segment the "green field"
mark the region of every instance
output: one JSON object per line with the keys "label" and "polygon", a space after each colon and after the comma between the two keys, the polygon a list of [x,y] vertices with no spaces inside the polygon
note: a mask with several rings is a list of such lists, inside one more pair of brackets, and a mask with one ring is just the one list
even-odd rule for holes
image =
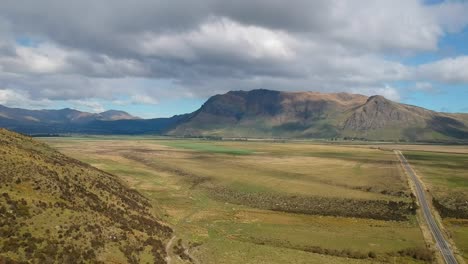
{"label": "green field", "polygon": [[201,263],[368,263],[383,262],[412,263],[425,262],[397,253],[411,248],[426,253],[426,246],[414,213],[410,208],[413,203],[407,183],[394,154],[390,151],[361,147],[315,144],[311,142],[264,142],[177,140],[138,138],[118,138],[110,140],[98,137],[94,138],[51,138],[42,139],[62,152],[120,177],[130,186],[140,191],[152,201],[155,212],[173,227],[178,238],[191,248],[189,253]]}

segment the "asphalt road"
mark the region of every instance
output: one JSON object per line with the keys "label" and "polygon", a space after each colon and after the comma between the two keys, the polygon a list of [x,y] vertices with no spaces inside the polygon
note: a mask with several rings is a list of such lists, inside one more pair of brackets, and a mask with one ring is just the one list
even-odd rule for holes
{"label": "asphalt road", "polygon": [[413,170],[408,162],[404,156],[400,151],[395,150],[395,152],[399,158],[402,163],[404,168],[410,177],[416,188],[416,196],[423,212],[424,217],[434,238],[436,241],[437,246],[441,253],[444,259],[446,264],[457,264],[458,262],[455,257],[451,249],[442,232],[436,222],[433,215],[429,205],[427,199],[424,188],[419,180],[416,176]]}

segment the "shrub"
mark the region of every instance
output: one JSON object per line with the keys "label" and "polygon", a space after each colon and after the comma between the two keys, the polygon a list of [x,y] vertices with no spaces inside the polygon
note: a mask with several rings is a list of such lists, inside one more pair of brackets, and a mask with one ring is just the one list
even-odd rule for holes
{"label": "shrub", "polygon": [[434,252],[428,249],[424,248],[410,248],[406,249],[398,251],[398,253],[402,256],[408,256],[418,260],[422,260],[425,261],[430,262],[434,260]]}

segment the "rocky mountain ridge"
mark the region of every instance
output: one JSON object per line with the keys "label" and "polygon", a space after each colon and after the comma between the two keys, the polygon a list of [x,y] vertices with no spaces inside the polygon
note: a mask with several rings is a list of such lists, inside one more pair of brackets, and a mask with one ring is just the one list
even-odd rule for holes
{"label": "rocky mountain ridge", "polygon": [[434,141],[441,140],[468,140],[467,114],[455,114],[441,113],[415,106],[394,102],[378,95],[369,97],[357,94],[337,93],[328,94],[313,92],[283,92],[267,90],[254,90],[249,92],[241,91],[234,91],[212,97],[185,122],[180,124],[168,133],[175,135],[196,135],[234,137],[281,137],[304,138],[325,138],[342,137],[375,140]]}
{"label": "rocky mountain ridge", "polygon": [[125,112],[112,111],[99,114],[98,118],[85,113],[70,109],[56,110],[66,113],[68,122],[51,122],[57,119],[50,117],[48,121],[44,121],[31,115],[15,119],[5,117],[5,113],[0,106],[0,126],[24,133],[69,133],[92,134],[152,134],[190,137],[194,136],[225,137],[294,138],[345,138],[371,140],[400,141],[468,142],[468,114],[441,113],[415,106],[395,102],[378,95],[370,97],[358,94],[306,92],[285,92],[260,89],[249,91],[232,91],[210,97],[198,110],[192,113],[166,118],[144,119],[128,119]]}

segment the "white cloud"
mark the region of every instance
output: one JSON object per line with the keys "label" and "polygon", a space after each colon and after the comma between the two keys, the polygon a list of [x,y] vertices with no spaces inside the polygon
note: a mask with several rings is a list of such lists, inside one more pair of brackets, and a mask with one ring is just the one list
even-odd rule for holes
{"label": "white cloud", "polygon": [[0,89],[0,104],[11,107],[28,108],[34,108],[34,109],[46,107],[51,104],[51,101],[47,99],[43,99],[35,100],[30,98],[29,94],[19,91],[8,89]]}
{"label": "white cloud", "polygon": [[159,103],[158,100],[155,99],[147,95],[133,95],[130,100],[131,103],[134,104],[157,104]]}
{"label": "white cloud", "polygon": [[352,89],[352,92],[366,95],[370,96],[375,95],[381,95],[388,99],[395,101],[400,101],[401,97],[397,89],[387,84],[383,87],[372,87],[356,88]]}
{"label": "white cloud", "polygon": [[413,88],[412,86],[412,90],[423,91],[428,91],[426,92],[433,91],[434,91],[434,88],[432,83],[428,82],[416,82],[414,86]]}
{"label": "white cloud", "polygon": [[31,47],[15,46],[15,54],[10,56],[0,56],[0,64],[3,70],[3,71],[17,73],[29,73],[38,74],[55,73],[64,69],[66,57],[67,55],[65,51],[58,48],[53,45],[45,43],[35,47]]}
{"label": "white cloud", "polygon": [[5,89],[1,89],[0,92],[0,104],[5,104],[18,101],[19,100],[23,100],[24,98],[25,97],[21,95],[12,90]]}
{"label": "white cloud", "polygon": [[142,62],[135,59],[125,58],[113,58],[107,55],[97,54],[88,54],[74,51],[69,57],[67,61],[68,67],[65,72],[70,74],[77,73],[87,76],[101,78],[105,77],[110,78],[119,78],[131,76],[145,76],[150,75],[149,67]]}
{"label": "white cloud", "polygon": [[190,61],[199,60],[203,60],[205,56],[234,56],[238,58],[248,60],[262,59],[285,60],[294,58],[295,54],[293,49],[295,44],[295,39],[284,32],[272,30],[256,26],[248,25],[244,25],[226,18],[211,18],[194,30],[182,33],[163,34],[145,33],[138,39],[142,39],[135,51],[140,52],[144,55],[182,59]]}
{"label": "white cloud", "polygon": [[[468,83],[467,56],[449,58],[419,66],[408,66],[399,62],[422,51],[436,51],[441,37],[448,33],[455,33],[467,26],[468,2],[450,1],[428,6],[419,0],[315,0],[292,0],[288,1],[254,0],[222,1],[200,0],[186,2],[174,1],[170,3],[147,0],[130,2],[121,0],[104,1],[83,0],[71,5],[61,1],[46,0],[42,1],[24,0],[27,2],[9,1],[3,3],[0,12],[0,86],[23,96],[24,104],[33,104],[28,97],[37,100],[79,100],[96,102],[102,100],[118,102],[118,98],[130,98],[119,103],[128,104],[136,103],[153,104],[170,97],[206,96],[231,90],[262,88],[286,90],[356,91],[366,94],[382,94],[394,99],[400,97],[392,83],[398,81],[418,82],[414,89],[429,90],[429,83]],[[40,39],[39,44],[31,47],[17,44],[17,36]],[[101,106],[95,104],[86,106],[98,110]],[[147,83],[161,81],[156,86]]]}
{"label": "white cloud", "polygon": [[392,50],[405,53],[409,51],[432,50],[437,49],[437,44],[438,38],[444,33],[438,22],[425,6],[418,0],[395,0],[391,1],[383,0],[363,0],[357,1],[337,0],[330,3],[333,7],[330,12],[329,16],[332,23],[331,28],[324,34],[329,34],[336,40],[350,43],[355,45],[357,49],[386,50]]}
{"label": "white cloud", "polygon": [[447,58],[439,60],[434,62],[421,65],[416,68],[415,73],[415,78],[431,80],[440,82],[445,83],[468,83],[468,56],[458,56],[460,57]]}
{"label": "white cloud", "polygon": [[73,108],[77,108],[81,110],[88,111],[94,113],[100,113],[105,111],[106,110],[102,104],[103,103],[98,102],[94,100],[70,100],[69,103],[75,107]]}
{"label": "white cloud", "polygon": [[468,1],[448,0],[438,5],[434,5],[428,8],[431,14],[439,23],[444,29],[451,33],[460,31],[468,25]]}
{"label": "white cloud", "polygon": [[62,48],[49,43],[43,43],[36,47],[32,47],[16,46],[14,55],[0,57],[0,66],[3,71],[12,73],[33,74],[77,74],[94,77],[113,77],[136,76],[148,75],[149,71],[143,63],[134,59],[121,58],[113,58],[106,55],[93,54],[89,54],[79,51]]}
{"label": "white cloud", "polygon": [[149,105],[155,105],[159,103],[160,102],[156,99],[150,96],[142,94],[135,94],[137,95],[133,95],[128,99],[120,99],[111,101],[112,103],[113,104],[121,106],[127,106],[133,104],[138,105],[142,104]]}

